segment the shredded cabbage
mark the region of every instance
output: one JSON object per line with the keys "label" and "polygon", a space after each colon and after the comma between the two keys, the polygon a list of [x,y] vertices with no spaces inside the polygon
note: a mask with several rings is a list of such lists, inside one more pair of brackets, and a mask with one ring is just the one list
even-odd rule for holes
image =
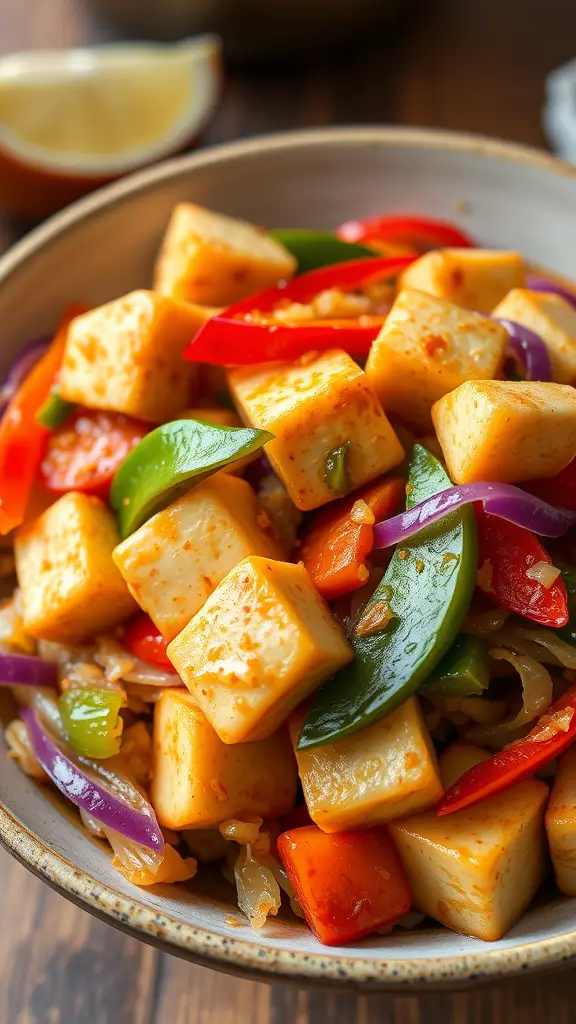
{"label": "shredded cabbage", "polygon": [[553,684],[551,676],[543,664],[526,655],[519,654],[502,647],[490,648],[490,656],[496,660],[506,660],[518,673],[522,683],[522,707],[518,713],[497,724],[475,726],[466,733],[466,738],[471,742],[489,746],[497,749],[524,734],[527,727],[545,712],[553,701]]}
{"label": "shredded cabbage", "polygon": [[256,929],[261,929],[269,916],[276,916],[281,904],[281,895],[279,885],[270,866],[262,860],[253,854],[250,844],[241,847],[237,855],[234,866],[234,876],[237,890],[238,906],[250,921],[251,925]]}
{"label": "shredded cabbage", "polygon": [[48,777],[38,761],[34,752],[26,723],[20,719],[14,719],[7,727],[4,735],[9,748],[8,756],[16,760],[26,774],[40,781],[48,781]]}

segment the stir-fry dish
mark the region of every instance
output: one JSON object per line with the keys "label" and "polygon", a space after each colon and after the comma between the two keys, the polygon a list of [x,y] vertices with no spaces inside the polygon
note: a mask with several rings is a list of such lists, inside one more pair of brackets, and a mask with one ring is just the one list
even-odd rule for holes
{"label": "stir-fry dish", "polygon": [[338,944],[430,919],[484,941],[501,938],[529,905],[548,872],[549,852],[558,889],[576,896],[576,289],[533,271],[518,252],[484,249],[457,227],[425,217],[389,215],[345,223],[332,234],[300,229],[267,231],[185,202],[175,207],[157,258],[152,289],[132,292],[92,309],[77,305],[65,310],[56,334],[24,346],[3,387],[0,429],[0,568],[10,595],[0,609],[0,677],[15,699],[6,737],[10,756],[39,783],[53,785],[78,808],[84,830],[105,843],[119,872],[133,884],[188,883],[210,862],[236,887],[238,907],[256,929],[278,913],[282,898],[324,944]]}

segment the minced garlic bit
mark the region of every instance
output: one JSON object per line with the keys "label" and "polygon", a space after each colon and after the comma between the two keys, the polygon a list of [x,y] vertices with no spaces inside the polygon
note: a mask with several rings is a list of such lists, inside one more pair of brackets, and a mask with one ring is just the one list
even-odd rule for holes
{"label": "minced garlic bit", "polygon": [[290,323],[298,321],[311,320],[315,319],[315,313],[312,305],[294,302],[294,303],[280,305],[274,310],[273,319],[282,322]]}
{"label": "minced garlic bit", "polygon": [[544,587],[549,590],[561,574],[561,570],[545,561],[539,561],[526,570],[526,577],[538,581]]}
{"label": "minced garlic bit", "polygon": [[372,525],[375,523],[375,516],[367,504],[363,499],[355,501],[350,513],[350,517],[352,521],[359,524]]}
{"label": "minced garlic bit", "polygon": [[417,571],[419,574],[423,572],[425,567],[424,563],[421,559],[417,559],[415,563],[415,567]]}
{"label": "minced garlic bit", "polygon": [[386,628],[391,620],[396,617],[392,611],[387,601],[383,600],[377,600],[367,606],[355,628],[356,635],[363,636],[368,636]]}
{"label": "minced garlic bit", "polygon": [[318,319],[328,319],[344,317],[356,317],[371,310],[372,304],[368,296],[356,293],[346,293],[336,287],[322,292],[313,300],[314,315]]}
{"label": "minced garlic bit", "polygon": [[362,583],[366,583],[368,581],[370,574],[368,569],[365,564],[361,564],[358,568],[357,573],[357,577]]}
{"label": "minced garlic bit", "polygon": [[489,560],[485,560],[482,565],[478,570],[476,575],[477,585],[484,591],[492,589],[493,573],[493,567]]}
{"label": "minced garlic bit", "polygon": [[532,742],[540,743],[553,739],[558,733],[562,732],[566,733],[571,728],[574,712],[573,708],[568,707],[543,716],[537,728],[531,732],[527,738]]}

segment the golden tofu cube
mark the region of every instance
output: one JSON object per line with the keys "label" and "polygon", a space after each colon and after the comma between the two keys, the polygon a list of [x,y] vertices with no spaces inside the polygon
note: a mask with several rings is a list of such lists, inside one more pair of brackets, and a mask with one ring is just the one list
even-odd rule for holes
{"label": "golden tofu cube", "polygon": [[[433,810],[392,821],[388,827],[406,872],[412,894],[414,907],[451,929],[489,941],[501,938],[528,906],[543,878],[545,867],[544,813],[548,796],[548,787],[539,780],[529,779],[470,808],[440,818]],[[484,759],[485,752],[477,749],[477,761]],[[471,767],[469,761],[463,760],[463,767]]]}
{"label": "golden tofu cube", "polygon": [[508,293],[493,311],[495,316],[515,321],[527,327],[540,335],[546,345],[551,362],[553,379],[558,383],[569,384],[576,382],[576,310],[562,296],[517,288]]}
{"label": "golden tofu cube", "polygon": [[135,599],[148,614],[165,637],[170,641],[184,628],[231,569],[249,555],[261,555],[273,558],[282,558],[284,550],[274,534],[268,515],[260,508],[251,486],[241,479],[219,473],[199,484],[149,520],[114,549],[113,558]]}
{"label": "golden tofu cube", "polygon": [[467,381],[438,401],[432,408],[432,418],[450,476],[456,484],[486,480],[512,483],[554,476],[567,466],[576,453],[576,390],[570,386],[552,383],[498,381]]}
{"label": "golden tofu cube", "polygon": [[333,350],[313,358],[292,363],[276,363],[238,368],[229,372],[229,384],[233,399],[243,420],[249,425],[268,430],[276,436],[264,446],[277,475],[282,479],[291,499],[300,511],[313,509],[339,496],[327,481],[327,459],[333,452],[346,445],[345,463],[346,491],[351,491],[379,476],[401,462],[404,456],[403,449],[364,373],[346,352]]}
{"label": "golden tofu cube", "polygon": [[572,747],[559,758],[558,770],[553,785],[546,816],[546,829],[550,853],[558,888],[567,895],[576,896],[576,747]]}
{"label": "golden tofu cube", "polygon": [[297,266],[296,261],[284,246],[263,230],[250,223],[207,210],[191,203],[182,202],[174,208],[160,251],[155,269],[154,288],[161,294],[176,299],[212,306],[229,306],[246,297],[293,275]]}
{"label": "golden tofu cube", "polygon": [[153,748],[153,772],[151,786],[151,799],[161,826],[174,829],[203,829],[213,827],[229,819],[253,814],[271,820],[287,813],[294,807],[297,784],[296,765],[287,733],[284,729],[264,740],[230,746],[221,741],[192,696],[184,690],[166,689],[155,706]]}
{"label": "golden tofu cube", "polygon": [[36,637],[56,641],[74,643],[116,625],[134,613],[137,607],[112,559],[112,553],[119,540],[116,524],[110,511],[100,499],[76,492],[69,492],[60,498],[38,518],[17,531],[14,547],[18,580],[22,596],[24,625],[27,632]]}
{"label": "golden tofu cube", "polygon": [[382,824],[394,818],[436,804],[443,795],[435,754],[416,698],[411,698],[386,718],[353,736],[334,743],[299,751],[296,747],[306,712],[298,709],[291,718],[289,726],[305,798],[311,818],[322,830],[329,833]]}
{"label": "golden tofu cube", "polygon": [[523,287],[525,280],[525,266],[521,255],[515,252],[468,248],[433,250],[420,257],[403,272],[400,283],[402,288],[413,288],[448,300],[460,306],[486,313],[490,313],[496,304],[513,288]]}
{"label": "golden tofu cube", "polygon": [[327,605],[317,592],[303,566],[253,556],[245,559],[229,572],[196,615],[169,645],[168,656],[223,742],[231,744],[266,738],[276,731],[294,708],[318,686],[353,658],[352,650]]}
{"label": "golden tofu cube", "polygon": [[430,408],[441,397],[468,379],[490,379],[496,376],[503,362],[509,336],[504,327],[485,317],[464,309],[446,300],[406,288],[399,294],[380,333],[372,346],[366,366],[367,380],[380,399],[385,410],[400,414],[408,421],[428,426],[431,422]]}
{"label": "golden tofu cube", "polygon": [[188,404],[197,373],[196,365],[182,359],[183,351],[208,317],[205,310],[166,298],[149,291],[140,290],[108,303],[74,319],[70,325],[59,383],[59,392],[64,399],[94,408],[117,411],[153,423],[160,423],[177,415]]}

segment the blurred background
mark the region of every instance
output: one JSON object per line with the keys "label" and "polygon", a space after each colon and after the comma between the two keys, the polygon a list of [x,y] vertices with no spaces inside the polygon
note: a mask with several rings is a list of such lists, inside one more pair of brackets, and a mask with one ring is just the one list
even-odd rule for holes
{"label": "blurred background", "polygon": [[[138,162],[144,163],[195,141],[203,145],[285,128],[348,123],[397,123],[434,126],[484,133],[539,146],[548,144],[541,124],[546,76],[576,55],[576,6],[572,0],[267,0],[0,0],[0,51],[3,55],[49,48],[68,48],[126,40],[172,41],[203,32],[217,33],[222,41],[221,75],[212,60],[208,98],[198,83],[197,71],[207,72],[207,61],[195,60],[187,98],[176,88],[172,105],[177,139],[171,139],[170,109],[158,113],[158,126],[144,126],[149,135]],[[128,156],[142,143],[143,125],[134,125],[150,102],[150,82],[159,83],[155,93],[168,96],[168,78],[162,79],[149,51],[135,58],[127,54],[134,68],[127,78],[94,68],[86,58],[44,67],[38,54],[0,63],[0,210],[42,214],[87,189],[87,182],[63,190],[25,175],[34,159],[6,160],[6,129],[15,141],[41,142],[40,163],[46,158],[53,178],[74,177],[68,153],[56,153],[56,134],[70,150],[82,143],[83,179],[92,177],[92,186],[109,177],[90,165],[90,146],[113,157]],[[2,245],[12,240],[14,228],[3,223]],[[187,104],[187,116],[175,110],[180,102]],[[565,86],[572,98],[572,81]]]}
{"label": "blurred background", "polygon": [[[205,145],[287,128],[352,123],[388,123],[431,126],[483,133],[537,146],[550,145],[542,125],[546,80],[551,71],[576,56],[576,3],[572,0],[0,0],[0,56],[49,48],[67,48],[136,39],[172,41],[202,32],[217,32],[222,38],[222,63],[217,58],[218,44],[211,43],[209,93],[197,104],[194,77],[183,131],[173,132],[160,114],[156,132],[141,147],[139,163],[190,143]],[[300,992],[231,979],[180,962],[124,936],[66,902],[0,852],[3,927],[0,931],[0,1024],[187,1024],[306,1024],[317,1021],[327,1024],[487,1024],[499,1021],[547,1020],[553,995],[555,1024],[574,1021],[570,981],[541,979],[508,989],[422,999],[373,1000]],[[82,148],[80,192],[101,177],[102,152],[112,159],[136,132],[151,56],[137,58],[140,73],[118,78],[107,71],[93,93],[84,91],[80,78],[95,74],[89,59],[58,64],[57,87],[48,89],[38,54],[0,68],[0,252],[22,235],[39,213],[62,202],[71,179],[70,153]],[[48,173],[33,176],[30,141],[41,140]],[[568,109],[553,123],[568,126],[573,85],[563,79]],[[15,160],[5,133],[22,142]],[[103,109],[105,126],[95,130]],[[87,96],[96,107],[83,107]]]}
{"label": "blurred background", "polygon": [[[34,220],[120,173],[196,144],[204,145],[286,128],[351,123],[392,123],[433,126],[484,133],[541,147],[553,141],[569,154],[570,126],[576,140],[576,88],[571,74],[562,73],[554,91],[564,99],[561,113],[554,109],[545,134],[542,124],[547,75],[576,56],[576,5],[570,0],[237,0],[0,0],[0,97],[0,243],[5,248],[27,225],[6,219],[6,211]],[[112,43],[117,47],[103,58],[100,52],[69,55],[70,48]],[[195,45],[174,45],[179,40],[202,33],[213,34]],[[37,52],[49,48],[65,51],[54,58]],[[145,43],[172,43],[164,52]]]}

